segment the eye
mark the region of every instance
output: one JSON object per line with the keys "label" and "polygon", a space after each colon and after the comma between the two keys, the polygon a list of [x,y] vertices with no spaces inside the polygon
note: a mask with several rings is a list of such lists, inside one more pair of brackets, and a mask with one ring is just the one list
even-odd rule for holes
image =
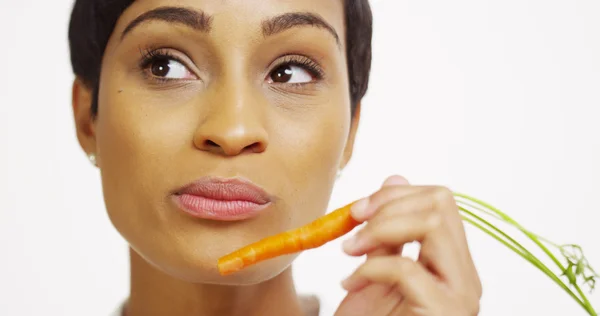
{"label": "eye", "polygon": [[156,59],[149,64],[149,70],[153,76],[166,79],[196,79],[196,76],[184,65],[180,62],[172,58],[162,57]]}
{"label": "eye", "polygon": [[270,75],[270,81],[277,83],[308,83],[313,81],[313,77],[311,73],[307,70],[300,66],[289,64],[284,64],[275,69]]}

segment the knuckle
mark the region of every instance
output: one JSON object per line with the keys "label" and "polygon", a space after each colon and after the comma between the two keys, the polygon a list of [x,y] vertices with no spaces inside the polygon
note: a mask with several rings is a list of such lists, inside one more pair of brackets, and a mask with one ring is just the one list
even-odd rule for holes
{"label": "knuckle", "polygon": [[433,198],[438,204],[445,203],[452,201],[454,201],[454,195],[452,191],[448,188],[443,186],[437,186],[432,188],[431,194]]}
{"label": "knuckle", "polygon": [[371,204],[376,205],[382,205],[384,204],[398,195],[399,188],[397,187],[392,186],[388,187],[384,187],[380,189],[371,195],[369,199]]}
{"label": "knuckle", "polygon": [[379,209],[380,218],[378,219],[381,221],[386,221],[394,217],[398,210],[403,208],[403,201],[397,200],[395,200],[381,205]]}
{"label": "knuckle", "polygon": [[433,187],[430,192],[431,202],[435,211],[440,212],[453,218],[459,216],[459,209],[453,193],[449,188],[441,186]]}

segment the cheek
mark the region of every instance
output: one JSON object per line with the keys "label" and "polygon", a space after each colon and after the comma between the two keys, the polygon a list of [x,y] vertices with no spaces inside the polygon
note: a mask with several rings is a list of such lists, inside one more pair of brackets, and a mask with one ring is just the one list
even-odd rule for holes
{"label": "cheek", "polygon": [[275,127],[278,131],[275,145],[279,148],[277,160],[282,162],[282,174],[287,175],[287,181],[283,181],[289,186],[285,189],[290,195],[287,200],[292,204],[292,215],[296,226],[308,223],[324,213],[327,207],[337,172],[341,162],[344,148],[348,137],[349,125],[349,112],[343,105],[347,103],[341,101],[337,103],[320,104],[320,109],[299,115],[289,116],[285,119],[278,120],[281,124]]}
{"label": "cheek", "polygon": [[[97,141],[105,200],[110,218],[121,233],[125,235],[141,234],[148,229],[156,230],[160,225],[164,216],[161,212],[163,204],[168,202],[168,192],[182,183],[177,182],[177,164],[174,159],[182,149],[189,149],[194,126],[190,116],[180,112],[176,104],[145,99],[125,90],[121,93],[115,88],[109,86],[102,95],[100,112],[97,125]],[[158,213],[150,214],[150,210],[158,210]]]}
{"label": "cheek", "polygon": [[196,94],[194,89],[181,90],[176,93],[168,93],[168,91],[151,91],[142,82],[139,75],[121,71],[116,67],[108,67],[105,73],[112,77],[103,80],[99,96],[100,109],[97,127],[98,153],[101,160],[101,169],[110,189],[141,195],[153,194],[162,189],[173,189],[169,181],[174,178],[174,158],[184,149],[189,150],[196,122],[195,117],[185,108]]}

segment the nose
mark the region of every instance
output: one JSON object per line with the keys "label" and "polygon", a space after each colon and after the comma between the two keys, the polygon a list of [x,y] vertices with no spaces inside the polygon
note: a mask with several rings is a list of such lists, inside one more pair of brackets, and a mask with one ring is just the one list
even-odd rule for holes
{"label": "nose", "polygon": [[264,104],[249,92],[240,90],[238,85],[237,91],[230,89],[224,89],[227,93],[216,93],[210,100],[220,100],[212,106],[197,128],[194,137],[194,144],[197,149],[217,154],[228,156],[234,156],[246,153],[260,153],[265,151],[268,145],[268,135],[265,129],[262,116]]}

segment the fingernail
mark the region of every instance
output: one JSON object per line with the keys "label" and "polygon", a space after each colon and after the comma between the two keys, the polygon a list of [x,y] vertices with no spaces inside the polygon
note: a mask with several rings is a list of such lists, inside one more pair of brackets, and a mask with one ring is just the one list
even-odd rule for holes
{"label": "fingernail", "polygon": [[369,202],[368,198],[365,198],[358,201],[352,205],[351,210],[351,215],[357,220],[361,220],[365,219],[368,215],[367,213],[369,204]]}
{"label": "fingernail", "polygon": [[344,241],[342,245],[345,252],[349,254],[359,254],[365,250],[368,246],[369,242],[366,238],[357,236],[353,236],[353,237],[349,239]]}

